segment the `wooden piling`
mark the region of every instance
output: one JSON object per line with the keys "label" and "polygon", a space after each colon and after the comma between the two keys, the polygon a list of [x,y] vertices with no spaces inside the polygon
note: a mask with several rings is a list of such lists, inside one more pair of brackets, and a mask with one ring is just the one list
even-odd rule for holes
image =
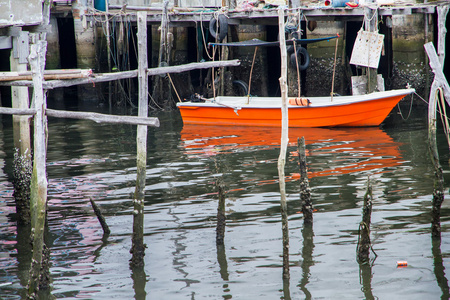
{"label": "wooden piling", "polygon": [[[143,234],[144,232],[144,194],[146,174],[147,150],[147,127],[142,125],[137,125],[137,177],[134,198],[133,223],[132,246],[130,251],[132,254],[131,265],[135,267],[144,266],[145,247]],[[143,11],[137,13],[138,29],[138,70],[139,92],[139,109],[138,113],[139,117],[148,117],[148,81],[147,70],[148,66],[147,47],[147,13]]]}
{"label": "wooden piling", "polygon": [[304,225],[308,225],[312,226],[313,222],[313,210],[311,198],[311,191],[310,187],[307,173],[306,156],[305,141],[304,137],[298,139],[298,152],[300,172],[300,196],[302,207],[302,212],[304,221]]}
{"label": "wooden piling", "polygon": [[28,287],[28,292],[30,297],[34,297],[39,288],[38,285],[39,277],[43,255],[44,243],[44,231],[46,214],[47,198],[46,152],[47,120],[45,113],[46,106],[45,95],[42,84],[47,42],[40,40],[31,46],[29,61],[33,75],[34,91],[34,104],[36,111],[34,118],[34,153],[33,170],[31,182],[31,193],[30,197],[31,207],[31,216],[33,236],[33,254]]}
{"label": "wooden piling", "polygon": [[369,255],[371,247],[370,234],[371,217],[372,207],[372,187],[369,179],[367,183],[367,188],[366,192],[364,196],[364,201],[362,213],[362,221],[359,227],[359,237],[357,247],[357,258],[358,262],[363,263],[369,261]]}
{"label": "wooden piling", "polygon": [[224,191],[222,179],[218,179],[220,180],[217,180],[216,184],[218,191],[218,198],[219,198],[217,214],[216,240],[216,244],[219,245],[224,245],[224,240],[226,223],[225,206],[225,193]]}
{"label": "wooden piling", "polygon": [[[32,169],[31,154],[31,140],[29,116],[25,116],[13,115],[13,129],[15,153],[14,152],[13,175],[14,195],[16,206],[16,211],[18,223],[22,225],[31,223],[30,210],[30,185]],[[10,66],[12,71],[23,72],[27,72],[27,58],[29,51],[29,32],[21,31],[18,37],[14,37],[13,50],[10,57]],[[29,109],[29,96],[27,87],[12,86],[11,89],[12,107],[19,109]],[[32,78],[30,71],[30,80]]]}
{"label": "wooden piling", "polygon": [[285,38],[284,9],[279,7],[278,12],[279,38],[280,40],[281,66],[281,75],[279,79],[281,92],[282,104],[281,110],[282,114],[282,127],[280,152],[278,160],[278,168],[280,192],[280,202],[282,222],[283,248],[283,279],[290,279],[289,262],[289,234],[288,225],[287,204],[285,188],[285,169],[284,171],[288,140],[288,117],[287,100],[288,96],[287,94],[288,90],[287,85],[287,53],[285,43]]}

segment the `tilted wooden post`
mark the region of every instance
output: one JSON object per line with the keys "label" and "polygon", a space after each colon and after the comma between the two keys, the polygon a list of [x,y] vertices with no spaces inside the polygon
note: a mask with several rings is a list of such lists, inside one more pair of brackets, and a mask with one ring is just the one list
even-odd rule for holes
{"label": "tilted wooden post", "polygon": [[33,235],[33,255],[29,281],[28,291],[31,296],[38,291],[39,278],[43,255],[44,241],[44,231],[46,214],[47,198],[46,154],[47,119],[45,113],[46,105],[45,94],[42,85],[46,51],[47,45],[46,41],[39,40],[37,43],[32,45],[29,61],[33,75],[34,90],[33,95],[36,112],[34,119],[34,153],[33,170],[31,182],[31,215]]}
{"label": "tilted wooden post", "polygon": [[[136,187],[134,197],[133,224],[132,247],[130,251],[132,254],[131,264],[134,266],[143,266],[146,246],[143,239],[144,217],[144,194],[146,175],[147,151],[147,127],[142,125],[137,125],[137,174]],[[138,113],[139,117],[148,117],[148,79],[147,70],[148,66],[147,49],[147,14],[144,10],[137,13],[138,29],[138,63],[139,99],[139,109]]]}
{"label": "tilted wooden post", "polygon": [[286,279],[290,278],[289,265],[289,242],[287,208],[287,204],[285,188],[285,166],[288,138],[288,120],[287,97],[288,99],[287,90],[287,54],[285,40],[284,10],[281,7],[278,11],[279,35],[281,59],[281,75],[279,79],[280,83],[282,107],[281,105],[282,119],[282,128],[280,153],[278,160],[278,168],[280,192],[280,202],[282,222],[283,246],[283,278]]}

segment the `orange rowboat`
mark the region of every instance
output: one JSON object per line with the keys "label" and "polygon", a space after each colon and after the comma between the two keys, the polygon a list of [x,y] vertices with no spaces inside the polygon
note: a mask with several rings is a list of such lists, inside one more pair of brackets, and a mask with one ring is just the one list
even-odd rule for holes
{"label": "orange rowboat", "polygon": [[[331,102],[331,97],[312,97],[304,100],[310,101],[288,101],[294,104],[288,104],[289,127],[348,127],[379,126],[398,102],[406,96],[415,92],[415,89],[401,89],[354,96],[335,96]],[[201,102],[181,102],[177,104],[185,124],[202,124],[231,126],[235,125],[244,126],[262,126],[281,127],[281,97],[241,97],[219,96],[214,99],[205,99]]]}

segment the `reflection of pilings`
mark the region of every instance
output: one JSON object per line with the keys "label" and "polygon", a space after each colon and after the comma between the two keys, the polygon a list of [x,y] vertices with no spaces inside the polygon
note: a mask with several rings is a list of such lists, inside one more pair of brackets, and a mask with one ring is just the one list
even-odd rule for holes
{"label": "reflection of pilings", "polygon": [[[144,265],[145,245],[143,240],[144,214],[144,194],[146,174],[147,150],[147,127],[142,125],[137,125],[137,177],[134,198],[133,224],[132,247],[130,251],[132,254],[131,264],[136,267]],[[138,70],[139,92],[139,106],[138,115],[141,117],[148,117],[148,82],[147,69],[148,65],[147,54],[147,16],[146,12],[138,12],[137,16],[138,26],[138,51],[139,59]]]}
{"label": "reflection of pilings", "polygon": [[132,268],[132,272],[131,276],[133,281],[133,288],[135,292],[135,296],[134,299],[139,300],[145,300],[147,295],[145,290],[146,282],[147,280],[145,271],[143,266],[140,267]]}
{"label": "reflection of pilings", "polygon": [[434,271],[437,282],[442,292],[441,299],[450,299],[450,295],[448,281],[445,275],[445,268],[443,264],[443,262],[441,250],[440,245],[441,247],[441,239],[439,238],[432,238],[432,252],[434,260]]}
{"label": "reflection of pilings", "polygon": [[227,282],[223,284],[223,292],[227,294],[222,295],[224,299],[231,299],[232,297],[230,293],[230,289],[228,281],[229,281],[229,277],[228,266],[227,262],[225,249],[224,245],[221,245],[217,244],[217,260],[219,265],[220,271],[219,270],[222,280],[226,281]]}
{"label": "reflection of pilings", "polygon": [[313,225],[313,210],[311,198],[311,194],[309,184],[307,172],[305,146],[305,140],[303,136],[301,139],[298,139],[298,152],[300,171],[300,195],[302,206],[302,211],[305,225]]}
{"label": "reflection of pilings", "polygon": [[310,274],[310,268],[314,263],[312,255],[314,247],[314,243],[313,239],[314,235],[312,226],[304,226],[302,231],[303,241],[302,255],[303,261],[301,265],[302,271],[302,278],[298,286],[299,286],[301,290],[305,295],[305,299],[312,299],[312,295],[306,287],[309,282]]}
{"label": "reflection of pilings", "polygon": [[290,280],[288,278],[284,278],[283,281],[283,298],[281,299],[287,300],[291,300],[290,291]]}
{"label": "reflection of pilings", "polygon": [[218,191],[218,197],[219,199],[217,215],[216,239],[216,244],[219,245],[224,245],[224,240],[226,223],[225,206],[225,196],[224,192],[222,179],[219,179],[216,183]]}
{"label": "reflection of pilings", "polygon": [[[29,268],[30,266],[32,253],[30,253],[31,235],[31,225],[18,225],[17,230],[16,245],[15,245],[17,253],[18,271],[18,275],[20,282],[21,286],[26,286],[28,282],[29,278]],[[26,294],[21,293],[22,299],[26,299]]]}
{"label": "reflection of pilings", "polygon": [[362,221],[359,228],[359,236],[357,248],[357,258],[360,263],[367,262],[369,259],[369,251],[371,247],[370,234],[371,217],[372,207],[372,188],[369,180],[368,180],[366,193],[365,193],[364,197],[363,212]]}
{"label": "reflection of pilings", "polygon": [[360,281],[362,285],[362,290],[364,294],[364,299],[368,300],[372,300],[375,299],[375,298],[372,292],[372,285],[371,287],[372,279],[372,266],[370,263],[366,262],[365,263],[361,263],[359,264],[360,272]]}

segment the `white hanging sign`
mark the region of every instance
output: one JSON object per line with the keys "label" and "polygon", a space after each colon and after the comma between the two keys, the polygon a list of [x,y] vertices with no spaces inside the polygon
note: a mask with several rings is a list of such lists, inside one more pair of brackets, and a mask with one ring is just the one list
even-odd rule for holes
{"label": "white hanging sign", "polygon": [[378,68],[380,58],[384,39],[384,35],[376,32],[372,32],[364,31],[360,30],[355,41],[350,62],[350,64],[373,68]]}

